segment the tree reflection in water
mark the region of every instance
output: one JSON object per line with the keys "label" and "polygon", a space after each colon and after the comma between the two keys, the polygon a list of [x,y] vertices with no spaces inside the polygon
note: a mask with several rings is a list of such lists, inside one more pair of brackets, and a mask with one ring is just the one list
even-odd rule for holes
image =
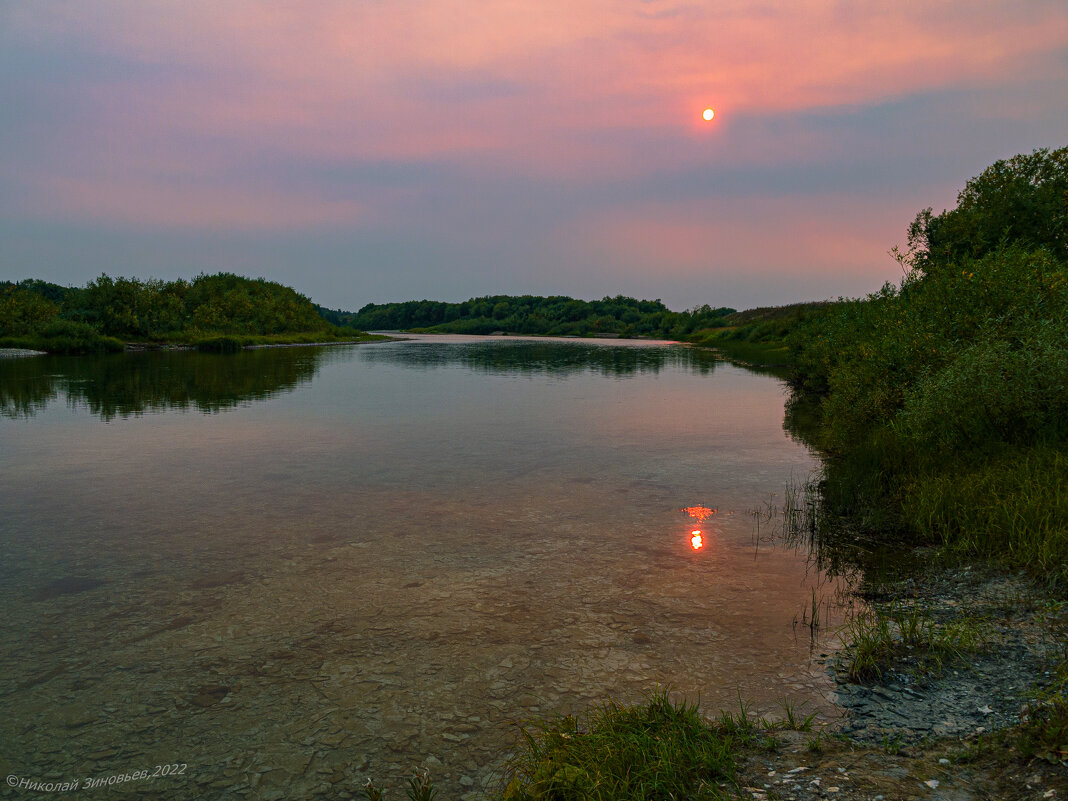
{"label": "tree reflection in water", "polygon": [[178,351],[70,357],[48,356],[0,360],[0,415],[9,418],[31,417],[63,398],[73,407],[85,407],[104,421],[172,409],[190,409],[211,414],[287,392],[312,380],[322,361],[324,348],[300,348],[256,349],[225,355]]}

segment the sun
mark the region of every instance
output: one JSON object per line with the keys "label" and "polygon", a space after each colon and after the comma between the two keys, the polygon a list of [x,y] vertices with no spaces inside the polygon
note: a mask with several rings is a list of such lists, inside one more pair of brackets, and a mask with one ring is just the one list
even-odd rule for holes
{"label": "sun", "polygon": [[715,114],[714,110],[711,108],[707,108],[703,111],[702,116],[705,121],[710,121],[714,118]]}

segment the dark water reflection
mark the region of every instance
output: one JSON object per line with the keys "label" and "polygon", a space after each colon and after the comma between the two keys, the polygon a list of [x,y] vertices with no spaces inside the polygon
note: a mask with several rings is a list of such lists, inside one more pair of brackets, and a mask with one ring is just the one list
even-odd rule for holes
{"label": "dark water reflection", "polygon": [[[0,547],[0,768],[6,774],[63,781],[181,762],[190,765],[183,779],[122,787],[122,798],[356,798],[368,774],[399,792],[413,769],[428,764],[445,798],[490,790],[521,720],[582,710],[610,696],[631,700],[663,684],[715,711],[749,698],[767,715],[784,696],[826,712],[827,676],[807,632],[794,625],[815,597],[835,590],[801,553],[754,543],[754,526],[793,480],[814,468],[812,453],[783,432],[784,385],[682,347],[627,343],[553,343],[446,337],[353,347],[274,349],[241,354],[149,353],[94,359],[30,359],[1,363]],[[700,520],[703,548],[692,548],[693,508],[717,509]]]}
{"label": "dark water reflection", "polygon": [[[286,392],[311,381],[323,362],[354,357],[334,347],[262,348],[225,355],[187,351],[172,351],[74,357],[49,356],[0,360],[0,415],[9,418],[30,417],[64,398],[69,405],[84,407],[105,421],[173,409],[215,413]],[[624,345],[553,340],[536,341],[511,338],[474,342],[445,337],[441,341],[408,343],[402,348],[363,348],[355,357],[366,362],[420,369],[451,366],[491,374],[566,376],[586,372],[619,378],[661,373],[664,368],[682,369],[701,375],[711,375],[718,361],[709,351],[676,347],[657,347],[641,342]]]}
{"label": "dark water reflection", "polygon": [[323,357],[322,348],[283,348],[252,350],[230,355],[177,351],[74,357],[48,356],[0,360],[0,415],[11,418],[32,416],[62,399],[74,407],[82,406],[104,420],[175,409],[215,413],[253,401],[266,399],[311,381]]}
{"label": "dark water reflection", "polygon": [[568,340],[564,339],[542,340],[505,338],[473,343],[458,337],[429,342],[413,342],[402,348],[367,349],[359,354],[362,360],[418,368],[454,366],[492,374],[542,374],[562,376],[583,372],[589,372],[617,378],[659,373],[666,368],[680,369],[703,375],[710,375],[719,361],[710,351],[672,346],[657,346],[640,340],[627,344]]}

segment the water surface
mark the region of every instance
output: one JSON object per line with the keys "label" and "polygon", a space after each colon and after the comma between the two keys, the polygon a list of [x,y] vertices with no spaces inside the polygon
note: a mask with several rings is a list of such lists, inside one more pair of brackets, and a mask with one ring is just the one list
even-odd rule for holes
{"label": "water surface", "polygon": [[[516,735],[515,722],[584,709],[609,695],[632,701],[660,685],[701,701],[707,712],[736,705],[739,695],[769,712],[783,696],[823,710],[830,685],[799,617],[826,587],[799,552],[753,544],[758,512],[778,503],[789,480],[804,478],[814,466],[813,455],[783,432],[784,385],[679,345],[435,337],[350,347],[268,349],[237,354],[151,353],[72,359],[45,357],[0,361],[0,481],[3,621],[0,630],[0,768],[35,780],[70,781],[184,763],[182,775],[124,783],[121,793],[143,798],[352,798],[368,775],[395,788],[424,763],[449,798],[490,788]],[[680,510],[698,504],[719,510],[702,525],[705,547],[691,548],[692,519]]]}

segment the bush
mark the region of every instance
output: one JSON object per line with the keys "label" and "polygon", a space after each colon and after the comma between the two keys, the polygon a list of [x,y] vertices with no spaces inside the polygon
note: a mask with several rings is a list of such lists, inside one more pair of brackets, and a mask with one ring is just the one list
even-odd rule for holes
{"label": "bush", "polygon": [[945,366],[921,376],[909,390],[896,424],[900,432],[920,447],[936,448],[948,454],[962,450],[984,451],[1006,444],[1025,445],[1068,440],[1068,327],[1063,319],[1058,321],[1049,320],[1035,323],[1027,332],[1017,332],[1013,341],[1008,341],[991,332],[978,341],[964,346]]}
{"label": "bush", "polygon": [[[960,209],[937,218],[925,217],[931,248],[904,258],[916,267],[898,287],[889,286],[863,300],[841,301],[810,313],[787,337],[796,370],[793,382],[797,396],[817,400],[818,422],[809,440],[828,454],[822,489],[828,512],[849,514],[875,535],[940,543],[948,550],[1024,568],[1052,581],[1068,580],[1068,513],[1062,500],[1068,488],[1068,268],[1056,224],[1013,216],[1031,201],[1020,200],[1033,190],[1050,203],[1049,187],[1064,182],[1068,148],[994,166],[962,192]],[[1006,178],[1010,201],[996,197],[999,176]],[[1029,190],[1019,176],[1035,173],[1038,183]],[[1002,220],[994,209],[1017,209]],[[991,243],[992,231],[1001,231],[1000,241]]]}

